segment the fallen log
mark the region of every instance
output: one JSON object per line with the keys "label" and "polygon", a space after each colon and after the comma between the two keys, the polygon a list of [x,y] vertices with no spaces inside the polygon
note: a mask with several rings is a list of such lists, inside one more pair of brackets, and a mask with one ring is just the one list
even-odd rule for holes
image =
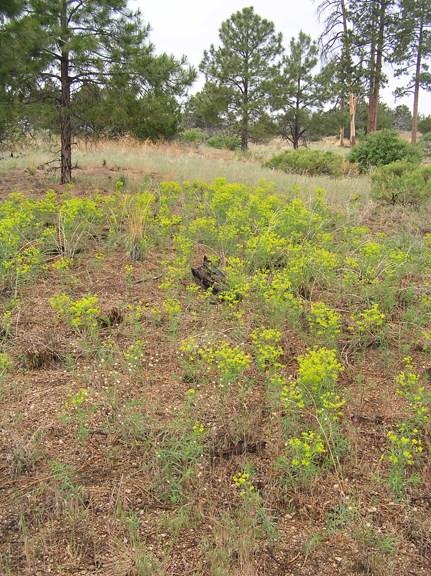
{"label": "fallen log", "polygon": [[193,276],[197,281],[200,284],[206,289],[212,289],[213,294],[219,294],[226,289],[226,275],[206,256],[203,257],[203,265],[197,268],[191,268]]}

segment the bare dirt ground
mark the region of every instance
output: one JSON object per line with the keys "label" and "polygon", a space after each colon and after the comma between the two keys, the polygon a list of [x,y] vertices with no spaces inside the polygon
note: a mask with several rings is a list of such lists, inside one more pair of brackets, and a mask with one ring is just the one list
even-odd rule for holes
{"label": "bare dirt ground", "polygon": [[[215,401],[216,385],[190,381],[178,356],[178,343],[189,334],[214,332],[236,336],[237,321],[224,304],[191,298],[186,288],[194,284],[192,276],[182,281],[180,298],[185,315],[175,332],[151,311],[163,309],[160,279],[173,248],[151,249],[142,260],[132,261],[121,245],[106,249],[106,238],[89,236],[74,257],[73,278],[63,278],[50,267],[60,255],[52,255],[46,274],[19,290],[19,305],[13,313],[12,333],[7,344],[14,363],[0,388],[0,573],[13,575],[102,576],[190,575],[245,576],[350,576],[362,574],[428,576],[431,572],[431,498],[429,488],[431,461],[428,454],[418,484],[408,489],[406,499],[396,502],[378,476],[386,464],[381,461],[386,435],[399,419],[403,404],[394,395],[393,383],[400,366],[387,351],[370,346],[359,359],[345,351],[346,369],[339,383],[348,402],[345,412],[349,451],[341,468],[314,479],[307,487],[281,487],[273,465],[283,445],[278,423],[282,408],[268,405],[259,373],[249,372],[256,385],[245,406],[233,396],[224,415]],[[183,426],[184,401],[191,386],[197,390],[199,405],[189,407],[189,417],[203,423],[209,432],[207,449],[184,483],[185,495],[178,493],[178,501],[164,497],[170,490],[164,463],[169,459],[170,466],[185,466],[184,454],[163,455],[169,433]],[[75,296],[98,293],[102,320],[97,341],[83,339],[55,317],[49,302],[53,295],[72,289]],[[39,199],[51,187],[61,195],[69,187],[56,185],[52,174],[14,170],[1,174],[0,199],[15,190]],[[277,536],[269,537],[260,521],[254,526],[255,509],[248,509],[232,485],[232,477],[251,462],[254,468],[254,481],[268,506],[264,513],[277,530]],[[78,196],[89,195],[89,180],[102,193],[112,193],[118,173],[101,167],[80,172],[71,194]],[[298,356],[307,349],[303,340],[287,326],[283,333],[284,365],[294,375]],[[418,349],[413,360],[425,376],[431,369],[430,356]],[[123,352],[140,339],[142,358],[131,366]],[[66,404],[84,388],[88,392],[84,402],[73,410]],[[14,292],[9,288],[0,295],[0,311],[4,311]],[[250,309],[243,319],[245,327],[254,325]],[[162,454],[159,465],[154,452]],[[154,180],[164,177],[153,173]]]}

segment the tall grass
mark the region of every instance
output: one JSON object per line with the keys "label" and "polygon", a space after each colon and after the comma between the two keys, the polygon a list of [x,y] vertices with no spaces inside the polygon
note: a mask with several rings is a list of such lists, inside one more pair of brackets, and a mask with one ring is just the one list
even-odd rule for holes
{"label": "tall grass", "polygon": [[[284,143],[277,140],[267,145],[252,146],[250,151],[245,155],[238,152],[212,149],[204,146],[186,146],[175,143],[163,143],[139,142],[129,138],[116,141],[100,141],[96,143],[80,141],[75,144],[73,154],[73,163],[80,169],[75,169],[73,175],[76,182],[91,187],[112,187],[112,181],[121,176],[127,174],[128,191],[140,190],[144,187],[153,186],[164,180],[173,180],[178,182],[198,180],[212,181],[223,176],[227,181],[257,186],[264,180],[273,183],[276,190],[288,193],[293,190],[306,198],[317,188],[326,188],[328,202],[337,209],[348,209],[350,202],[358,197],[363,201],[368,201],[370,190],[368,177],[352,177],[335,180],[328,177],[307,177],[295,175],[288,175],[283,172],[262,167],[262,162],[285,147]],[[49,171],[55,164],[50,164],[55,158],[56,146],[51,144],[40,142],[23,149],[18,157],[10,157],[4,153],[5,158],[0,163],[0,173],[14,169],[25,170],[31,175],[38,174],[42,167]],[[54,183],[57,176],[55,172],[50,174]]]}

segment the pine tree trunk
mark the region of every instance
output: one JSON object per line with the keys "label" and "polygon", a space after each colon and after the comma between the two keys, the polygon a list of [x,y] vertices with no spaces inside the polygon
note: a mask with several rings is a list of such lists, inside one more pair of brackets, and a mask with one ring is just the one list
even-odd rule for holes
{"label": "pine tree trunk", "polygon": [[244,82],[243,107],[241,133],[241,148],[243,152],[248,151],[249,131],[249,111],[248,82],[246,78]]}
{"label": "pine tree trunk", "polygon": [[369,97],[368,112],[367,133],[375,132],[376,104],[376,86],[377,66],[376,62],[377,42],[376,34],[377,32],[378,18],[376,12],[376,2],[373,2],[373,8],[372,19],[370,23],[371,29],[370,63]]}
{"label": "pine tree trunk", "polygon": [[350,146],[353,148],[356,144],[356,112],[357,106],[358,96],[352,93],[349,93],[349,107],[350,129]]}
{"label": "pine tree trunk", "polygon": [[[295,112],[294,126],[293,135],[293,147],[296,151],[299,148],[300,132],[299,118],[300,108],[300,104],[299,99],[300,98],[296,97]],[[301,93],[300,92],[300,81],[298,78],[297,85],[297,94]]]}
{"label": "pine tree trunk", "polygon": [[242,151],[247,151],[248,147],[248,143],[249,137],[247,128],[243,127],[241,134],[241,147]]}
{"label": "pine tree trunk", "polygon": [[419,84],[419,80],[417,76],[415,80],[414,95],[413,111],[412,118],[412,126],[411,143],[414,144],[417,142],[418,122],[418,114],[419,92],[420,87]]}
{"label": "pine tree trunk", "polygon": [[[345,129],[344,125],[339,127],[339,145],[340,147],[344,147],[344,133]],[[340,103],[340,111],[343,112],[345,107],[344,97],[342,97]]]}
{"label": "pine tree trunk", "polygon": [[61,21],[61,39],[62,45],[60,63],[61,89],[60,114],[61,152],[61,184],[66,184],[70,182],[72,178],[72,137],[71,114],[70,108],[71,102],[71,84],[69,74],[69,52],[65,45],[68,37],[67,0],[62,0]]}
{"label": "pine tree trunk", "polygon": [[423,36],[423,18],[421,17],[418,42],[418,50],[416,62],[415,76],[414,87],[414,97],[412,119],[412,126],[411,143],[415,144],[417,140],[418,107],[419,99],[420,81],[419,81],[421,69],[422,52]]}
{"label": "pine tree trunk", "polygon": [[377,20],[377,39],[372,47],[375,57],[375,61],[374,70],[372,70],[373,77],[370,83],[370,97],[369,104],[368,127],[368,133],[377,131],[379,95],[382,76],[383,54],[386,18],[387,0],[380,0],[379,5],[379,10]]}
{"label": "pine tree trunk", "polygon": [[[373,30],[372,35],[370,51],[370,71],[369,90],[368,97],[369,101],[368,106],[368,112],[367,133],[373,132],[373,119],[375,115],[374,109],[375,101],[375,69],[376,71],[375,56],[376,44]],[[372,22],[372,26],[374,27],[374,22]]]}
{"label": "pine tree trunk", "polygon": [[65,184],[70,182],[72,178],[72,133],[70,109],[70,84],[68,76],[69,66],[68,53],[62,54],[61,67],[61,107],[60,112],[61,116],[60,121],[61,143],[61,184]]}

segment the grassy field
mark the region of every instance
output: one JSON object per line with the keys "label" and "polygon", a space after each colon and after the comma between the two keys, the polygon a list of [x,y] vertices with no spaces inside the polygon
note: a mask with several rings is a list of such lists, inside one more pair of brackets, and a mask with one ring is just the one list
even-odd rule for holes
{"label": "grassy field", "polygon": [[[369,195],[369,180],[363,177],[331,180],[327,177],[312,178],[295,175],[289,175],[262,167],[262,163],[274,154],[283,150],[284,142],[275,140],[269,145],[252,145],[250,153],[245,157],[238,153],[225,150],[217,150],[202,146],[182,146],[174,143],[156,144],[125,139],[118,142],[100,142],[96,145],[90,143],[80,142],[74,147],[73,162],[79,168],[74,172],[75,188],[96,190],[97,188],[112,191],[118,178],[125,179],[126,191],[135,192],[147,187],[154,187],[161,181],[174,180],[178,182],[200,180],[211,182],[222,175],[229,181],[258,187],[262,180],[268,180],[283,192],[298,186],[298,194],[307,195],[318,187],[327,188],[328,202],[338,207],[346,208],[352,197],[360,196],[366,200]],[[35,175],[36,179],[55,187],[58,182],[58,170],[54,169],[59,144],[48,142],[37,142],[35,146],[12,152],[13,158],[8,150],[3,154],[4,160],[0,161],[0,174],[13,178],[14,189],[28,188],[27,176]],[[338,149],[333,145],[325,145],[325,149]],[[29,183],[34,187],[34,177]]]}
{"label": "grassy field", "polygon": [[429,207],[387,207],[371,201],[369,180],[365,176],[335,179],[298,177],[262,168],[261,163],[282,148],[280,143],[252,149],[246,158],[232,152],[127,141],[76,146],[74,184],[60,187],[50,161],[55,146],[49,143],[9,153],[0,162],[0,381],[1,408],[0,573],[15,575],[222,576],[428,575],[431,568],[430,518],[431,226]]}

